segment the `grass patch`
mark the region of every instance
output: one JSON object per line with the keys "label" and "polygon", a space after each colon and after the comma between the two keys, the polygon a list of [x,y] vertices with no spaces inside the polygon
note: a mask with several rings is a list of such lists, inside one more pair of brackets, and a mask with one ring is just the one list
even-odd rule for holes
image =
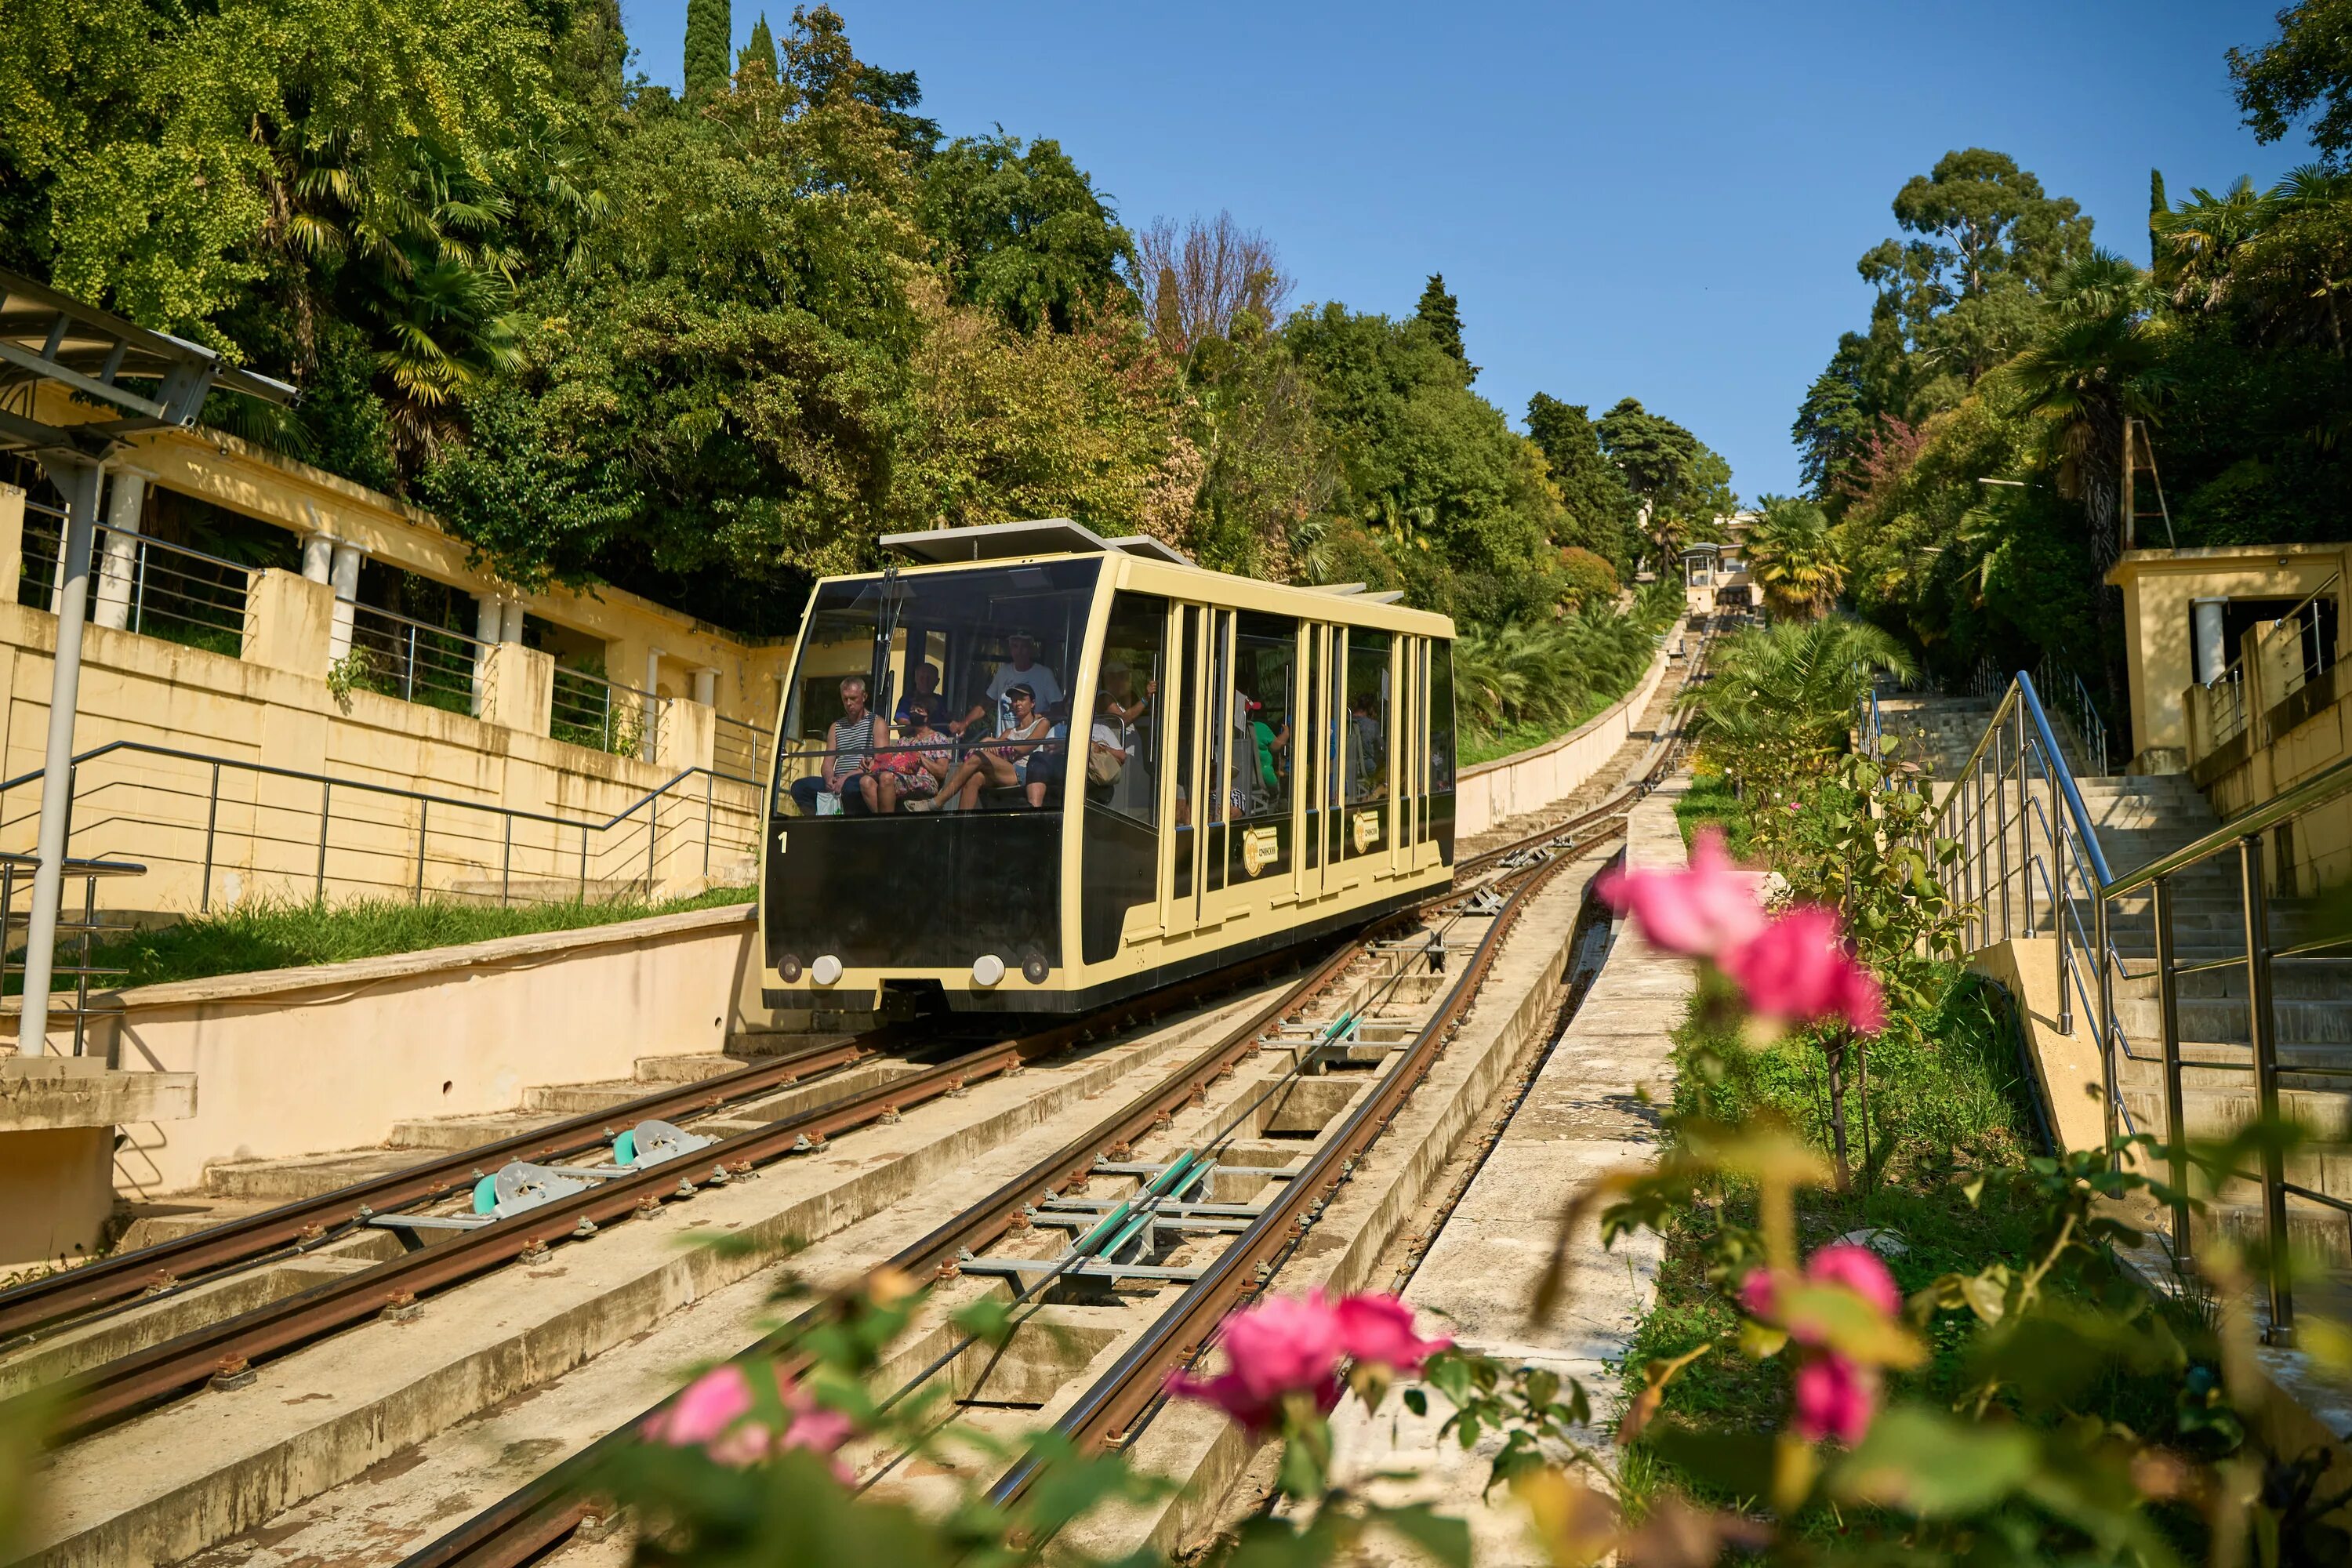
{"label": "grass patch", "polygon": [[1734,857],[1744,858],[1748,854],[1752,828],[1747,806],[1733,791],[1727,780],[1720,773],[1702,773],[1696,775],[1688,792],[1675,803],[1675,814],[1687,848],[1696,829],[1706,826],[1719,826],[1726,835],[1729,848]]}
{"label": "grass patch", "polygon": [[[690,898],[655,902],[630,900],[541,904],[507,908],[451,901],[361,900],[337,905],[259,900],[100,944],[93,949],[93,963],[129,971],[109,984],[121,987],[320,964],[426,950],[523,934],[591,928],[635,919],[746,902],[754,896],[750,889],[719,889]],[[9,992],[21,990],[21,980],[10,977]]]}

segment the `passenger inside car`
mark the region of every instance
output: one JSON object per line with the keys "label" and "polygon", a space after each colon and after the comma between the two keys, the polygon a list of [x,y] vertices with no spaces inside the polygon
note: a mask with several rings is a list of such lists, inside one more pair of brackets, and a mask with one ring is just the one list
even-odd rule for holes
{"label": "passenger inside car", "polygon": [[1004,689],[1009,721],[995,735],[969,752],[948,775],[939,791],[938,810],[976,810],[984,787],[1011,788],[1025,785],[1024,766],[1046,741],[1050,725],[1045,714],[1039,711],[1035,692],[1026,684],[1015,682]]}
{"label": "passenger inside car", "polygon": [[824,742],[824,766],[820,773],[793,781],[789,791],[803,815],[824,815],[823,796],[835,796],[837,809],[847,812],[855,805],[869,811],[878,809],[879,791],[868,773],[875,738],[875,720],[866,710],[867,691],[866,679],[850,675],[838,684],[843,715],[827,727]]}

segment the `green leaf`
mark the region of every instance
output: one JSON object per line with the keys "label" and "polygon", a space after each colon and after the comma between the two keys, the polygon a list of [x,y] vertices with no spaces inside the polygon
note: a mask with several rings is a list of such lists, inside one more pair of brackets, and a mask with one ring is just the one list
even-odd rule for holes
{"label": "green leaf", "polygon": [[1392,1531],[1430,1557],[1450,1568],[1471,1568],[1471,1539],[1467,1521],[1438,1514],[1426,1505],[1418,1504],[1403,1507],[1368,1510],[1367,1521]]}
{"label": "green leaf", "polygon": [[1906,1405],[1885,1411],[1855,1450],[1837,1464],[1831,1476],[1832,1491],[1844,1500],[1897,1509],[1920,1517],[1957,1517],[1980,1511],[2020,1489],[2033,1475],[2040,1459],[2039,1446],[2032,1433],[2015,1426],[1972,1426],[1930,1409]]}

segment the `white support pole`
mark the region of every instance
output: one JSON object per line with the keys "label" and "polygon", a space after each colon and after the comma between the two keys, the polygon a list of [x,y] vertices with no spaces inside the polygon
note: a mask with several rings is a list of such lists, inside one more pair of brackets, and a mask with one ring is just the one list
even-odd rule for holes
{"label": "white support pole", "polygon": [[499,641],[520,645],[524,639],[524,606],[520,599],[510,599],[505,603]]}
{"label": "white support pole", "polygon": [[102,470],[98,459],[80,455],[50,452],[40,458],[52,481],[67,499],[68,517],[61,542],[58,577],[60,595],[37,848],[37,861],[27,931],[18,1049],[23,1057],[45,1054],[56,937],[66,856],[82,640]]}
{"label": "white support pole", "polygon": [[135,563],[142,525],[146,474],[140,470],[119,467],[112,470],[103,563],[100,568],[95,616],[98,626],[115,631],[128,627]]}
{"label": "white support pole", "polygon": [[334,544],[329,581],[334,594],[330,648],[331,662],[341,662],[352,652],[355,603],[362,553],[358,546],[339,542]]}
{"label": "white support pole", "polygon": [[703,706],[715,707],[716,686],[719,671],[714,667],[699,667],[694,670],[694,700]]}
{"label": "white support pole", "polygon": [[2227,668],[2228,657],[2224,632],[2227,600],[2221,598],[2200,598],[2192,601],[2193,648],[2193,679],[2200,685],[2209,683]]}
{"label": "white support pole", "polygon": [[303,543],[301,574],[308,580],[321,583],[330,582],[334,540],[325,532],[314,532],[305,537]]}

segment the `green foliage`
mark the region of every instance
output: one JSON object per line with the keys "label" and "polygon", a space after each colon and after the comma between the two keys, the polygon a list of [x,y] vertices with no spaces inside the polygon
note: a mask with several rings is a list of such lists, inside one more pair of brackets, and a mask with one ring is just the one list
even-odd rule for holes
{"label": "green foliage", "polygon": [[1598,436],[1609,458],[1621,472],[1627,489],[1647,507],[1647,534],[1639,540],[1656,563],[1670,563],[1692,531],[1737,509],[1728,465],[1686,428],[1665,417],[1647,412],[1635,398],[1621,399],[1597,424]]}
{"label": "green foliage", "polygon": [[1585,408],[1538,393],[1529,401],[1526,416],[1530,439],[1543,451],[1564,514],[1554,537],[1606,558],[1621,577],[1631,574],[1637,544],[1633,530],[1635,504],[1622,470],[1602,449],[1601,434]]}
{"label": "green foliage", "polygon": [[1705,752],[1759,813],[1789,804],[1845,748],[1856,704],[1874,672],[1906,674],[1914,668],[1906,651],[1881,629],[1845,616],[1832,616],[1821,620],[1746,628],[1720,640],[1711,656],[1709,679],[1685,700],[1694,709],[1695,729]]}
{"label": "green foliage", "polygon": [[1825,513],[1816,503],[1799,498],[1766,496],[1759,500],[1759,515],[1748,532],[1743,552],[1752,577],[1761,590],[1765,607],[1774,616],[1799,620],[1816,619],[1828,614],[1843,587],[1844,576]]}
{"label": "green foliage", "polygon": [[2250,52],[2232,47],[2227,54],[2238,103],[2247,123],[2265,143],[2282,140],[2296,123],[2318,111],[2308,131],[2313,143],[2332,161],[2341,161],[2352,148],[2352,6],[2340,0],[2300,0],[2276,14],[2281,34],[2266,46]]}
{"label": "green foliage", "polygon": [[732,36],[730,0],[688,0],[684,46],[683,78],[687,102],[698,106],[724,89],[730,77],[728,59]]}
{"label": "green foliage", "polygon": [[1512,621],[1492,628],[1468,628],[1455,640],[1454,653],[1456,709],[1465,733],[1464,762],[1480,761],[1535,743],[1572,728],[1635,684],[1654,657],[1660,621],[1654,601],[1625,612],[1601,604],[1549,619]]}
{"label": "green foliage", "polygon": [[1442,274],[1431,274],[1417,304],[1415,319],[1440,350],[1460,363],[1465,373],[1465,381],[1475,380],[1479,369],[1468,362],[1457,298],[1445,289]]}
{"label": "green foliage", "polygon": [[1002,135],[960,139],[937,152],[924,165],[919,219],[932,241],[932,259],[948,279],[955,301],[993,309],[1016,329],[1068,331],[1105,313],[1130,311],[1134,303],[1121,273],[1135,260],[1131,241],[1108,205],[1055,141],[1041,140],[1024,148],[1019,138]]}

